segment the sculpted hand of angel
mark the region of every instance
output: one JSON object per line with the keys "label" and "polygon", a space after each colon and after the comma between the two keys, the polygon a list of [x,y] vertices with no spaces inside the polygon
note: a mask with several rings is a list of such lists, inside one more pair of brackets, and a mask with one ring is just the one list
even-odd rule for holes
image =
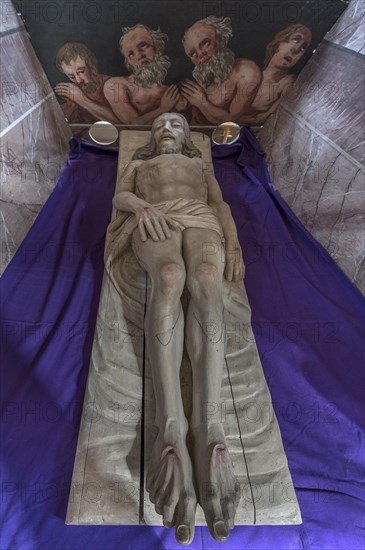
{"label": "sculpted hand of angel", "polygon": [[183,230],[184,228],[182,225],[175,221],[169,216],[163,213],[152,205],[146,205],[137,209],[135,213],[141,239],[144,243],[149,237],[154,241],[164,241],[171,238],[171,230],[178,229]]}

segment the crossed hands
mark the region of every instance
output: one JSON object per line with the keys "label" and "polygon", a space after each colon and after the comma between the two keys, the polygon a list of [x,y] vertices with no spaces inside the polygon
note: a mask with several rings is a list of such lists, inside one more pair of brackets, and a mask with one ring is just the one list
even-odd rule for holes
{"label": "crossed hands", "polygon": [[70,83],[62,82],[55,85],[55,93],[64,99],[69,100],[81,106],[83,102],[86,98],[84,94],[80,88],[76,84]]}
{"label": "crossed hands", "polygon": [[182,96],[192,105],[199,107],[203,105],[207,100],[207,96],[205,91],[200,85],[195,82],[189,80],[185,80],[182,84],[181,91],[182,89]]}
{"label": "crossed hands", "polygon": [[164,112],[169,112],[176,107],[179,111],[184,110],[187,106],[187,102],[180,92],[176,84],[171,84],[167,89],[162,96],[160,102],[160,109]]}
{"label": "crossed hands", "polygon": [[204,89],[200,85],[195,82],[186,80],[181,84],[181,92],[176,84],[170,85],[161,98],[160,106],[163,112],[169,112],[175,107],[180,111],[186,109],[189,104],[198,107],[200,107],[207,102],[207,95]]}

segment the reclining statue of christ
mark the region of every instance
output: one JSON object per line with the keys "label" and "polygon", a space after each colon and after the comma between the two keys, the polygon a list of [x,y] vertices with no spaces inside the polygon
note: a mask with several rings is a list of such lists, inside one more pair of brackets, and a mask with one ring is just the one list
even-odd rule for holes
{"label": "reclining statue of christ", "polygon": [[[222,286],[224,277],[229,281],[242,280],[243,270],[242,256],[235,225],[229,207],[223,200],[219,186],[211,170],[207,169],[200,152],[191,141],[188,124],[183,116],[175,113],[166,113],[158,117],[152,125],[151,140],[148,145],[137,150],[121,182],[122,191],[115,196],[113,203],[117,209],[135,216],[135,229],[132,236],[132,247],[138,261],[148,274],[151,284],[151,291],[145,319],[146,348],[151,367],[156,406],[156,422],[158,433],[153,449],[147,474],[147,490],[158,514],[162,515],[165,527],[175,526],[177,542],[184,545],[190,544],[194,535],[195,514],[197,502],[202,506],[210,533],[218,541],[225,541],[233,527],[239,492],[221,423],[212,419],[211,404],[219,404],[225,352]],[[193,392],[192,413],[190,419],[185,418],[179,376],[184,344],[192,366]],[[180,298],[186,285],[190,296],[185,320]],[[186,440],[189,429],[192,442],[192,451],[190,456]]]}

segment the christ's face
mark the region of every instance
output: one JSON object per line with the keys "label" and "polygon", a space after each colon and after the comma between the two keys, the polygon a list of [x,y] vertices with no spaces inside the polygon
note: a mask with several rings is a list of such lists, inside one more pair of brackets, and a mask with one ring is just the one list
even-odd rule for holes
{"label": "christ's face", "polygon": [[185,128],[182,118],[174,113],[166,113],[159,116],[154,122],[152,128],[153,138],[156,144],[158,153],[160,154],[169,153],[180,153],[182,150],[182,146],[186,137]]}
{"label": "christ's face", "polygon": [[298,30],[290,35],[286,41],[280,43],[277,50],[273,56],[272,60],[276,67],[283,69],[289,69],[295,66],[303,56],[307,50],[311,41],[311,34],[309,30],[304,28],[299,28]]}
{"label": "christ's face", "polygon": [[83,58],[77,56],[75,60],[73,60],[68,64],[62,63],[61,66],[63,73],[68,77],[70,81],[74,83],[81,88],[91,83],[92,79],[92,75],[90,69]]}
{"label": "christ's face", "polygon": [[132,69],[132,70],[142,66],[146,62],[154,60],[156,53],[154,42],[151,33],[145,29],[141,28],[137,28],[126,34],[123,38],[122,52],[127,62]]}
{"label": "christ's face", "polygon": [[216,32],[213,26],[207,25],[203,23],[196,23],[185,33],[184,46],[185,52],[195,66],[196,65],[208,62],[211,57],[215,57],[219,51],[221,46],[220,42],[216,35]]}

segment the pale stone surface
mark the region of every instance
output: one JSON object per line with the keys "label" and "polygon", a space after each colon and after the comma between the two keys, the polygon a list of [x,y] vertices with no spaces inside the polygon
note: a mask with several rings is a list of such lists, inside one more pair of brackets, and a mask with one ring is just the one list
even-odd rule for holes
{"label": "pale stone surface", "polygon": [[23,25],[16,11],[14,6],[11,1],[6,1],[0,3],[0,32],[3,33],[11,31],[16,28]]}
{"label": "pale stone surface", "polygon": [[[130,524],[135,523],[161,525],[161,519],[150,502],[145,487],[145,476],[149,469],[153,445],[158,431],[155,422],[155,399],[153,390],[151,365],[144,353],[143,318],[150,291],[146,277],[129,246],[128,226],[119,222],[115,210],[106,241],[106,263],[88,383],[68,511],[67,522],[73,524]],[[210,418],[222,424],[239,489],[240,498],[235,523],[243,525],[262,524],[294,524],[302,522],[269,393],[262,369],[250,323],[251,312],[242,282],[229,283],[225,280],[223,294],[225,315],[226,345],[220,401],[211,403],[208,411]],[[121,132],[119,167],[120,175],[124,172],[134,151],[148,140],[148,132]],[[192,405],[191,368],[185,351],[180,376],[185,414],[189,417]],[[210,163],[210,140],[203,135],[194,133],[192,141],[202,149],[204,162]],[[202,510],[198,507],[195,520],[196,525],[206,524]]]}
{"label": "pale stone surface", "polygon": [[340,18],[325,37],[326,39],[359,53],[365,54],[364,31],[365,3],[361,0],[351,0],[348,7]]}
{"label": "pale stone surface", "polygon": [[71,133],[53,92],[33,49],[22,22],[18,17],[12,2],[4,2],[2,6],[2,21],[4,35],[0,38],[2,55],[8,61],[2,64],[1,79],[2,100],[0,104],[0,142],[1,186],[0,209],[1,256],[0,273],[4,270],[14,255],[55,185],[68,156]]}
{"label": "pale stone surface", "polygon": [[365,204],[364,185],[365,150],[363,137],[364,117],[364,55],[365,36],[362,31],[365,15],[364,2],[353,0],[302,71],[292,89],[282,101],[274,115],[268,119],[257,135],[267,157],[268,165],[274,186],[313,236],[323,245],[342,270],[361,292],[365,293],[365,279],[363,275],[365,254],[364,229],[364,208]]}

